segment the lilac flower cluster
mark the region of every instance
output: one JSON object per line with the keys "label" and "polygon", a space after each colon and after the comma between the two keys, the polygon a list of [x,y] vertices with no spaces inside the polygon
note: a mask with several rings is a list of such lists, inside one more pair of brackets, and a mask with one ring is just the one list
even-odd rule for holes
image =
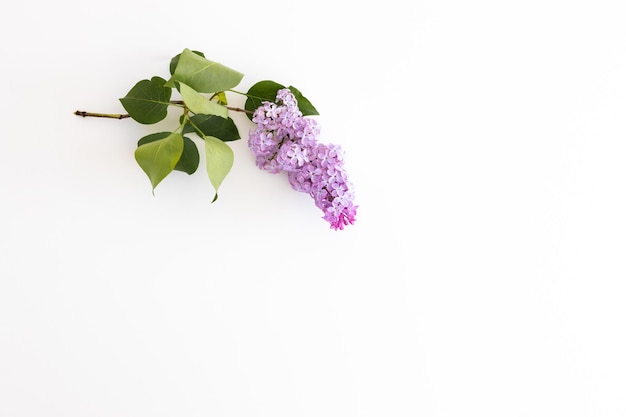
{"label": "lilac flower cluster", "polygon": [[293,189],[307,193],[314,199],[316,206],[324,212],[323,219],[330,223],[331,229],[343,229],[345,225],[354,224],[357,206],[353,204],[354,196],[353,187],[343,166],[343,150],[337,145],[325,145],[317,141],[320,130],[315,119],[304,117],[298,107],[297,100],[291,91],[285,88],[278,91],[275,103],[265,101],[254,113],[252,120],[257,126],[250,134],[248,144],[256,159],[257,166],[272,173],[287,172],[289,181]]}

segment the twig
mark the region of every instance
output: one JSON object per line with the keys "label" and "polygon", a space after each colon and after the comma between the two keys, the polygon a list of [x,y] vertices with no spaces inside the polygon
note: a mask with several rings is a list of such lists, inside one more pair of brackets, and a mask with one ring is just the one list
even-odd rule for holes
{"label": "twig", "polygon": [[[130,118],[130,114],[118,114],[96,113],[76,110],[74,114],[81,117],[95,117],[106,118],[121,119]],[[243,112],[249,114],[255,113],[252,111],[236,107],[225,106],[228,110],[238,112]],[[175,100],[170,102],[173,104],[184,104],[184,101]]]}
{"label": "twig", "polygon": [[121,119],[128,118],[131,116],[128,114],[113,114],[99,113],[95,113],[83,111],[75,111],[74,114],[78,116],[85,117],[95,117],[106,118]]}

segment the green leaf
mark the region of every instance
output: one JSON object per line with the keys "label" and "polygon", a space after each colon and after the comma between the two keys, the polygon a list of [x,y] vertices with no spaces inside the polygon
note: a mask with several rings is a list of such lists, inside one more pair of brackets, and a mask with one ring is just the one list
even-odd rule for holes
{"label": "green leaf", "polygon": [[234,159],[234,155],[232,149],[225,143],[217,138],[210,136],[205,136],[206,169],[210,180],[215,190],[215,195],[212,202],[216,201],[218,197],[218,189],[232,167]]}
{"label": "green leaf", "polygon": [[157,133],[150,134],[148,135],[143,137],[138,141],[137,146],[139,147],[145,144],[149,143],[166,138],[167,137],[172,133],[170,132],[159,132]]}
{"label": "green leaf", "polygon": [[[225,118],[209,115],[198,114],[191,117],[190,119],[191,123],[186,123],[183,129],[183,134],[194,132],[201,136],[212,136],[224,141],[233,141],[241,138],[237,127],[232,118]],[[196,126],[198,130],[197,130],[192,126]]]}
{"label": "green leaf", "polygon": [[141,144],[135,151],[135,158],[138,164],[148,176],[152,185],[153,194],[157,185],[174,169],[181,157],[184,146],[184,141],[182,135],[178,133],[169,133],[166,137]]}
{"label": "green leaf", "polygon": [[199,165],[200,158],[199,153],[197,146],[194,141],[187,137],[183,137],[184,145],[182,154],[175,168],[173,169],[184,172],[190,175],[194,173],[197,169]]}
{"label": "green leaf", "polygon": [[[183,137],[184,144],[181,156],[174,169],[175,170],[184,172],[190,175],[196,171],[199,165],[199,154],[197,146],[190,138]],[[148,143],[163,139],[170,135],[170,132],[160,132],[145,136],[138,141],[138,146]]]}
{"label": "green leaf", "polygon": [[[248,90],[247,95],[248,97],[245,103],[245,109],[253,113],[264,101],[275,102],[277,91],[286,87],[271,80],[265,80],[256,83]],[[290,86],[289,88],[298,102],[298,106],[304,117],[305,116],[319,114],[312,104],[297,88]],[[246,113],[249,119],[252,120],[253,115],[250,113]]]}
{"label": "green leaf", "polygon": [[[170,66],[169,71],[170,69],[170,74],[174,74],[176,68],[178,64],[181,54],[179,53],[175,57],[174,56],[170,62]],[[199,51],[191,51],[194,53],[202,57],[205,57],[204,53],[203,53]]]}
{"label": "green leaf", "polygon": [[172,77],[174,81],[183,82],[198,92],[205,93],[210,93],[224,91],[234,87],[242,80],[243,74],[234,70],[200,56],[186,48],[180,55],[179,59]]}
{"label": "green leaf", "polygon": [[222,91],[222,92],[217,93],[217,95],[218,103],[226,106],[228,103],[227,98],[225,92]]}
{"label": "green leaf", "polygon": [[180,81],[180,93],[187,107],[193,112],[197,114],[217,115],[224,118],[228,117],[228,110],[225,106],[209,100],[209,99]]}
{"label": "green leaf", "polygon": [[125,97],[120,99],[122,105],[133,119],[142,124],[154,124],[164,119],[167,115],[167,108],[170,104],[171,88],[164,87],[165,81],[163,78],[155,76],[150,80],[143,80],[139,82],[129,91]]}
{"label": "green leaf", "polygon": [[303,116],[314,115],[320,115],[316,109],[308,99],[302,95],[302,94],[299,90],[292,86],[289,86],[290,91],[293,93],[298,103],[299,110],[302,112]]}
{"label": "green leaf", "polygon": [[266,80],[255,83],[248,91],[244,109],[250,111],[246,114],[251,121],[253,116],[250,112],[254,112],[257,108],[261,106],[264,101],[275,102],[277,91],[285,87],[282,85],[270,80]]}

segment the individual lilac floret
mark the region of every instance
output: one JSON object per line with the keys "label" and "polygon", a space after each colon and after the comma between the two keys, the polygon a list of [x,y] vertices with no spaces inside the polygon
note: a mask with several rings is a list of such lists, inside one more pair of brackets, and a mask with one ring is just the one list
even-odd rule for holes
{"label": "individual lilac floret", "polygon": [[304,117],[299,109],[294,94],[288,89],[282,89],[277,92],[276,103],[265,102],[254,112],[252,120],[258,127],[250,132],[248,144],[256,159],[257,166],[272,173],[287,172],[290,184],[295,190],[307,193],[314,199],[316,206],[324,212],[323,219],[330,223],[331,229],[340,230],[346,225],[355,223],[357,205],[353,204],[354,196],[353,187],[343,166],[343,152],[338,145],[325,145],[318,143],[317,138],[320,132],[319,127],[314,119]]}

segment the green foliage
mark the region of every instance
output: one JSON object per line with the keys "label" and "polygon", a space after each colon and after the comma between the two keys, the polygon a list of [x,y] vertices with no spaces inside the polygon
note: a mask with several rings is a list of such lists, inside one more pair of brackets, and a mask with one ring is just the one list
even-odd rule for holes
{"label": "green foliage", "polygon": [[267,80],[255,83],[248,91],[244,109],[248,111],[247,115],[250,120],[252,120],[252,113],[265,101],[273,102],[275,100],[277,92],[284,87],[284,86],[273,81]]}
{"label": "green foliage", "polygon": [[186,106],[193,112],[197,114],[216,115],[224,118],[228,118],[228,109],[224,106],[216,102],[210,100],[206,97],[192,89],[192,88],[181,82],[180,83],[180,92]]}
{"label": "green foliage", "polygon": [[120,99],[122,105],[133,119],[142,124],[154,124],[164,119],[167,114],[167,108],[170,104],[171,88],[164,87],[165,81],[163,78],[154,76],[151,80],[143,80],[139,82],[129,91],[125,97]]}
{"label": "green foliage", "polygon": [[237,86],[243,77],[242,73],[231,69],[221,64],[208,60],[186,48],[180,55],[179,59],[172,77],[173,80],[186,84],[196,91],[203,93],[210,93],[224,91]]}
{"label": "green foliage", "polygon": [[180,171],[184,172],[190,175],[194,173],[197,169],[199,165],[200,158],[198,149],[195,143],[190,138],[183,136],[184,145],[182,154],[177,164],[174,169]]}
{"label": "green foliage", "polygon": [[199,114],[191,117],[188,124],[185,124],[183,131],[184,134],[194,132],[201,136],[212,136],[226,142],[241,139],[238,129],[231,117],[226,118],[210,115]]}
{"label": "green foliage", "polygon": [[[180,53],[173,57],[170,62],[170,66],[169,71],[170,69],[170,74],[173,75],[178,64],[181,55]],[[205,57],[204,53],[203,53],[199,51],[191,51],[194,53],[204,58]]]}
{"label": "green foliage", "polygon": [[[250,112],[252,112],[258,108],[264,101],[275,102],[277,92],[286,87],[269,79],[255,83],[247,92],[247,99],[245,103],[245,109]],[[318,115],[319,113],[309,100],[305,97],[302,94],[299,90],[290,85],[289,89],[294,95],[298,103],[298,107],[304,116],[311,115]],[[252,113],[247,113],[248,118],[252,120]]]}
{"label": "green foliage", "polygon": [[[183,136],[184,145],[182,154],[174,169],[180,171],[184,172],[190,175],[196,171],[199,165],[199,152],[197,146],[190,138]],[[165,138],[170,135],[170,132],[160,132],[145,136],[138,141],[138,146],[139,146]]]}
{"label": "green foliage", "polygon": [[206,169],[210,180],[215,190],[215,194],[212,202],[216,201],[218,197],[218,190],[222,182],[229,172],[234,162],[234,155],[232,149],[224,142],[212,136],[205,136]]}
{"label": "green foliage", "polygon": [[227,105],[228,103],[227,98],[225,92],[217,92],[215,95],[216,98],[218,103],[223,105]]}
{"label": "green foliage", "polygon": [[183,152],[184,144],[182,135],[178,133],[173,133],[165,132],[168,134],[164,138],[148,141],[137,148],[135,152],[135,160],[148,176],[152,185],[153,192],[156,187],[175,167],[180,159]]}

